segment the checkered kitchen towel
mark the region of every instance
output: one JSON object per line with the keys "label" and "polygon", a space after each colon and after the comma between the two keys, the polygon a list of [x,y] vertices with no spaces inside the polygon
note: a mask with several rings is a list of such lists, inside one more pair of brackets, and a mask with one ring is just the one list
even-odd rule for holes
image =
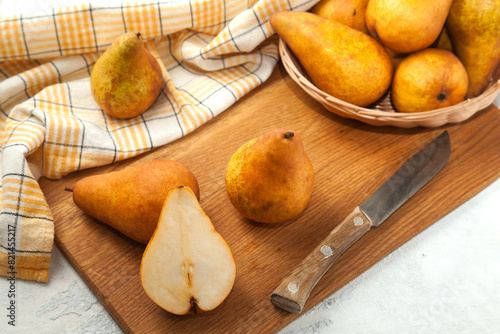
{"label": "checkered kitchen towel", "polygon": [[[37,181],[37,177],[59,178],[71,172],[132,157],[174,140],[192,131],[226,109],[269,77],[278,60],[277,43],[269,23],[270,14],[283,10],[307,10],[318,0],[267,0],[253,1],[231,0],[171,0],[146,3],[124,3],[118,6],[107,6],[91,3],[64,8],[47,15],[13,16],[0,18],[0,98],[1,154],[0,275],[47,282],[54,232],[52,215]],[[119,35],[129,31],[140,32],[147,41],[146,45],[163,66],[166,85],[156,103],[144,114],[128,120],[116,119],[104,114],[95,102],[90,92],[89,75],[96,60]]]}

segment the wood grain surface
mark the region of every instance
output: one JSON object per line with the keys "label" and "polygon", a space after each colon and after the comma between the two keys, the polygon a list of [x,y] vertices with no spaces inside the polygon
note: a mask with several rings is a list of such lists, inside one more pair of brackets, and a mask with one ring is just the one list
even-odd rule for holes
{"label": "wood grain surface", "polygon": [[[56,243],[118,323],[127,333],[274,333],[300,316],[282,311],[271,304],[270,296],[283,277],[325,238],[355,207],[361,203],[397,169],[403,161],[422,148],[445,129],[449,131],[452,148],[450,160],[441,172],[378,228],[373,228],[344,253],[318,283],[305,306],[306,311],[335,292],[393,251],[480,191],[500,176],[500,110],[493,105],[465,122],[434,129],[423,128],[405,129],[390,127],[375,127],[357,121],[341,118],[329,112],[306,94],[292,81],[280,63],[269,80],[217,117],[190,134],[172,143],[135,158],[114,164],[73,173],[59,180],[40,179],[40,184],[54,215]],[[185,164],[196,176],[200,185],[202,206],[233,251],[237,266],[236,282],[228,298],[215,310],[197,315],[185,316],[171,315],[154,304],[142,290],[139,279],[139,266],[145,246],[137,243],[81,212],[74,204],[70,193],[63,190],[85,176],[117,170],[156,158],[172,159]],[[298,132],[316,172],[315,188],[309,205],[295,221],[272,225],[255,223],[244,218],[232,207],[225,192],[224,172],[231,155],[245,142],[276,126]]]}

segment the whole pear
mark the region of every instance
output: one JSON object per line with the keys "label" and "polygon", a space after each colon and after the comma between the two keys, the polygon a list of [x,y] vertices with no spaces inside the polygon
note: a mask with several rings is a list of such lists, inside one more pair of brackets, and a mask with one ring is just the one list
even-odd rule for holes
{"label": "whole pear", "polygon": [[368,1],[369,0],[322,0],[311,9],[311,12],[327,19],[335,20],[361,32],[366,32],[365,19],[365,11]]}
{"label": "whole pear", "polygon": [[232,156],[227,167],[225,176],[226,190],[229,198],[234,207],[244,216],[257,222],[268,223],[280,223],[296,217],[304,210],[310,199],[314,184],[314,171],[311,163],[305,152],[300,137],[294,132],[282,129],[273,129],[251,140],[240,147]]}
{"label": "whole pear", "polygon": [[396,0],[370,0],[367,6],[365,14],[366,25],[371,35],[377,39],[384,45],[397,52],[404,53],[410,53],[418,51],[430,46],[438,37],[441,32],[444,25],[453,0],[408,0],[404,1]]}
{"label": "whole pear", "polygon": [[389,88],[393,72],[391,60],[383,46],[374,39],[366,34],[351,28],[337,21],[326,19],[315,14],[306,12],[283,11],[273,14],[270,21],[273,28],[286,43],[300,62],[314,85],[326,93],[344,101],[359,106],[366,106],[378,100]]}
{"label": "whole pear", "polygon": [[458,58],[452,53],[445,50],[428,48],[411,54],[404,59],[396,69],[392,85],[391,92],[392,101],[396,109],[401,112],[419,112],[437,109],[454,105],[463,101],[467,92],[468,84],[468,79],[466,70]]}
{"label": "whole pear", "polygon": [[394,71],[395,71],[403,59],[406,58],[407,54],[404,54],[396,52],[386,47],[385,48],[392,62]]}
{"label": "whole pear", "polygon": [[156,59],[145,47],[140,33],[125,33],[118,38],[99,58],[92,69],[90,81],[92,94],[96,102],[107,114],[119,118],[130,118],[142,114],[152,105],[157,98],[164,82],[161,69]]}
{"label": "whole pear", "polygon": [[469,87],[467,97],[470,98],[480,95],[488,85],[492,82],[495,71],[499,67],[500,61],[500,0],[455,0],[450,10],[447,20],[446,25],[453,47],[454,52],[462,62],[467,70],[469,77]]}
{"label": "whole pear", "polygon": [[170,160],[156,159],[117,171],[86,177],[76,182],[72,189],[74,202],[82,211],[119,231],[130,238],[141,243],[148,243],[156,227],[166,197],[174,189],[182,185],[191,189],[199,199],[199,186],[196,178],[185,166],[177,162]]}
{"label": "whole pear", "polygon": [[442,30],[436,41],[434,41],[430,47],[449,51],[449,52],[453,52],[453,47],[451,41],[447,32],[446,25]]}

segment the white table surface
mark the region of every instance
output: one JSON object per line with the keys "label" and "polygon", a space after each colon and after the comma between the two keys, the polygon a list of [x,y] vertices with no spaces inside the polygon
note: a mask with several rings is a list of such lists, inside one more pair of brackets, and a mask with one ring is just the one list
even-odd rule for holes
{"label": "white table surface", "polygon": [[[418,235],[321,303],[282,330],[278,334],[340,333],[344,334],[369,333],[454,333],[495,334],[500,332],[500,219],[496,211],[500,201],[500,178],[483,191]],[[50,279],[48,283],[16,280],[16,328],[7,324],[7,293],[10,284],[4,277],[0,278],[0,312],[0,333],[122,333],[121,329],[56,246],[54,246],[50,268]],[[14,1],[0,0],[0,15],[11,13],[34,13],[75,2],[70,0]],[[500,94],[495,101],[496,106],[500,105]]]}

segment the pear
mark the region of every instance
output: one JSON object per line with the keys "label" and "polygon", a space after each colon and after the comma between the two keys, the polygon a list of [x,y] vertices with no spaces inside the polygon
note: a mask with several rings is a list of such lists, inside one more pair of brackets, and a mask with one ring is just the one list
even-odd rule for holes
{"label": "pear", "polygon": [[177,162],[170,160],[156,159],[117,171],[86,177],[76,182],[72,189],[74,202],[82,210],[89,215],[119,231],[130,238],[144,244],[148,243],[156,227],[164,201],[169,192],[181,185],[191,188],[199,199],[199,186],[196,178],[188,168]]}
{"label": "pear", "polygon": [[463,101],[466,95],[468,86],[468,78],[465,68],[458,58],[452,53],[445,50],[428,48],[409,55],[401,62],[395,72],[391,93],[392,101],[396,109],[401,112],[419,112],[437,109],[454,105]]}
{"label": "pear", "polygon": [[395,71],[403,59],[406,58],[407,54],[404,54],[396,52],[386,47],[384,47],[386,50],[392,62],[394,71]]}
{"label": "pear", "polygon": [[210,219],[202,209],[195,194],[188,188],[180,187],[171,192],[165,201],[156,229],[143,254],[140,270],[140,278],[143,289],[150,299],[168,312],[179,315],[198,313],[214,309],[224,301],[232,289],[236,275],[236,265],[230,248],[224,239],[215,229]]}
{"label": "pear", "polygon": [[443,28],[453,0],[413,0],[409,1],[391,0],[370,0],[365,11],[365,19],[367,28],[372,36],[379,40],[382,44],[399,53],[412,53],[428,47],[437,39]]}
{"label": "pear", "polygon": [[119,118],[131,118],[139,115],[146,111],[156,100],[162,88],[164,82],[161,69],[156,59],[145,47],[140,33],[125,33],[118,38],[99,58],[92,69],[90,81],[92,94],[96,102],[107,114]]}
{"label": "pear", "polygon": [[450,10],[447,20],[446,25],[453,47],[454,52],[462,62],[467,70],[469,78],[469,87],[467,97],[472,98],[481,94],[485,89],[493,80],[494,72],[499,68],[500,62],[500,0],[490,0],[486,1],[472,0],[455,0]]}
{"label": "pear", "polygon": [[284,129],[273,129],[242,145],[231,157],[226,170],[225,179],[227,194],[233,206],[244,216],[257,222],[266,223],[279,223],[295,218],[304,210],[310,199],[314,184],[314,171],[311,162],[304,151],[302,142],[298,134]]}
{"label": "pear", "polygon": [[445,50],[450,52],[454,52],[453,47],[451,41],[447,32],[446,25],[442,30],[436,41],[433,42],[430,47]]}
{"label": "pear", "polygon": [[322,0],[311,9],[311,12],[327,19],[335,20],[361,32],[366,32],[365,19],[365,11],[368,1],[369,0]]}
{"label": "pear", "polygon": [[344,101],[361,107],[366,106],[378,100],[389,88],[393,72],[391,60],[382,45],[366,34],[351,28],[337,21],[324,18],[312,13],[284,11],[273,14],[270,23],[279,36],[283,39],[304,68],[314,85],[324,92]]}

